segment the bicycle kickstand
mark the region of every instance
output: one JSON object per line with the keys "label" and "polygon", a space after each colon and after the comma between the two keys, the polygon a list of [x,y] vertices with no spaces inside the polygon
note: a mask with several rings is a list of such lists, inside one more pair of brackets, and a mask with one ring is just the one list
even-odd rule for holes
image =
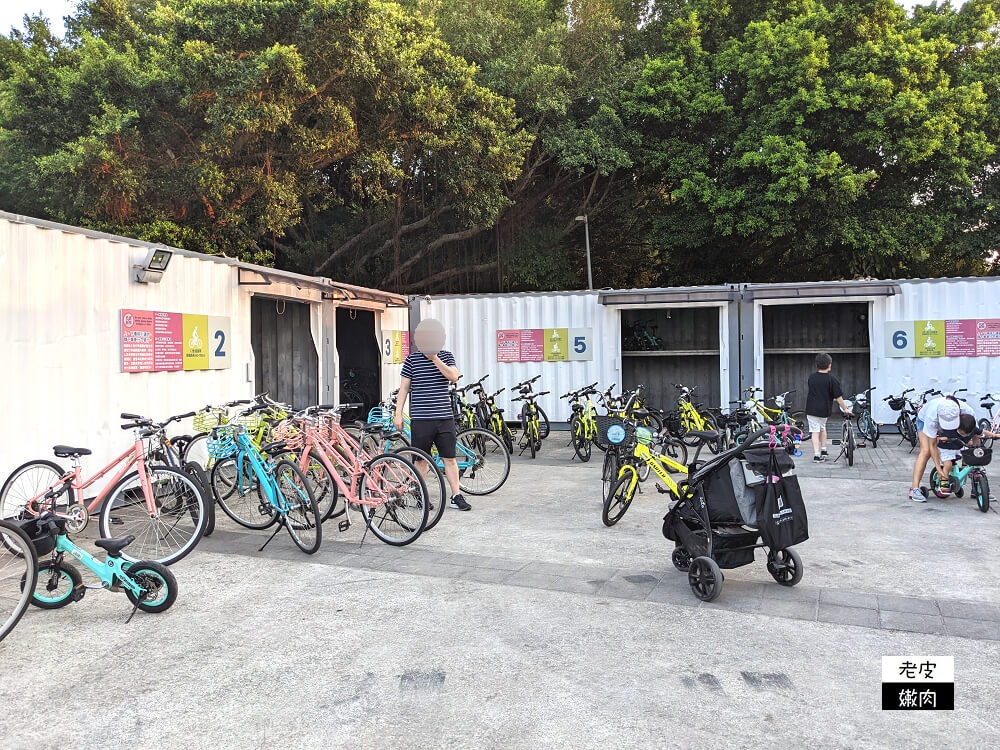
{"label": "bicycle kickstand", "polygon": [[283,519],[279,519],[279,520],[275,525],[275,530],[265,543],[260,547],[258,551],[262,552],[266,547],[275,537],[283,527],[284,521]]}

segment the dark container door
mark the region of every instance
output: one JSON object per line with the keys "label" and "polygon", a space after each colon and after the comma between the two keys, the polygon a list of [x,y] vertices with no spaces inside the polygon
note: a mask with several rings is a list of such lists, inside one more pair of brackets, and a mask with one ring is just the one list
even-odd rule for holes
{"label": "dark container door", "polygon": [[318,357],[310,326],[310,308],[308,304],[285,300],[254,296],[251,301],[251,340],[255,361],[255,388],[257,393],[268,392],[271,398],[299,409],[316,404],[318,400]]}

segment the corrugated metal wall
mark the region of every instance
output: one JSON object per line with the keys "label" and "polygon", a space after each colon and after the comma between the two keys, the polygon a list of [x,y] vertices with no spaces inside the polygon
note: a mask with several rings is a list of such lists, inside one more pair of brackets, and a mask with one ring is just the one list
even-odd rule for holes
{"label": "corrugated metal wall", "polygon": [[[175,253],[159,284],[138,284],[131,279],[131,267],[145,261],[149,247],[61,229],[0,218],[0,341],[5,345],[0,387],[7,396],[7,428],[0,436],[0,478],[24,460],[51,456],[51,446],[57,443],[79,444],[95,452],[88,465],[95,468],[124,450],[129,437],[120,430],[118,415],[125,410],[159,418],[254,394],[254,360],[251,343],[251,297],[254,292],[310,303],[309,325],[318,350],[321,398],[332,396],[334,331],[320,291],[275,278],[266,286],[240,286],[238,267]],[[120,371],[120,310],[124,308],[228,316],[230,323],[232,365],[230,369],[180,372],[124,373]]]}
{"label": "corrugated metal wall", "polygon": [[[972,279],[912,280],[900,282],[902,294],[879,300],[873,306],[872,347],[872,382],[878,387],[875,414],[877,420],[892,423],[896,416],[881,399],[890,394],[912,386],[920,390],[932,387],[948,390],[964,387],[977,396],[988,391],[1000,391],[1000,357],[964,357],[898,358],[886,357],[885,322],[900,321],[975,318],[998,318],[997,301],[1000,297],[1000,277],[985,277]],[[981,416],[986,416],[976,399],[970,397],[969,402]]]}
{"label": "corrugated metal wall", "polygon": [[[619,320],[618,312],[598,303],[597,292],[440,297],[419,301],[420,318],[436,318],[444,324],[448,338],[447,347],[454,353],[459,368],[464,375],[462,383],[473,381],[487,373],[491,374],[485,385],[492,391],[541,374],[535,390],[548,390],[552,392],[538,401],[552,421],[566,421],[569,416],[567,401],[558,399],[563,393],[597,381],[602,388],[614,383],[621,387]],[[566,362],[498,363],[496,359],[496,329],[575,327],[592,329],[593,360]],[[509,392],[505,391],[498,399],[498,405],[506,409],[507,418],[516,418],[518,404],[511,405]]]}
{"label": "corrugated metal wall", "polygon": [[[80,444],[95,451],[89,465],[95,467],[124,450],[130,438],[120,430],[119,412],[132,411],[160,418],[222,400],[252,395],[249,297],[239,292],[235,267],[174,255],[160,284],[139,284],[130,280],[130,267],[144,260],[149,249],[0,219],[0,340],[4,345],[4,366],[0,371],[0,388],[6,396],[6,429],[0,431],[1,475],[27,459],[51,456],[51,446],[57,443]],[[227,316],[231,319],[232,365],[231,369],[186,372],[120,373],[120,308],[130,308]]]}

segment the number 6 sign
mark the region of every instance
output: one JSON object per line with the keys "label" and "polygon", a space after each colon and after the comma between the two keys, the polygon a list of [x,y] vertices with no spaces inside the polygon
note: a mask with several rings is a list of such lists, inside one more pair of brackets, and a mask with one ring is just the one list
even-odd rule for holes
{"label": "number 6 sign", "polygon": [[885,323],[885,349],[887,357],[915,357],[914,330],[914,323],[910,321],[890,321]]}

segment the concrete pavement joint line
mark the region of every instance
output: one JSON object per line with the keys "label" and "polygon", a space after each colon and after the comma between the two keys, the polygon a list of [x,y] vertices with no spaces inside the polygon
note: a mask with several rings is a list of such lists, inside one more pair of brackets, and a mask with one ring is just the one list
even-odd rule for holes
{"label": "concrete pavement joint line", "polygon": [[[349,542],[332,542],[336,551],[352,550],[328,559],[314,559],[320,564],[573,593],[763,615],[879,629],[947,635],[985,640],[1000,640],[1000,608],[988,604],[804,586],[788,587],[757,582],[733,581],[719,602],[704,603],[692,597],[685,578],[670,571],[631,571],[596,566],[514,560],[500,557],[381,546],[361,548]],[[239,544],[223,544],[233,551],[260,559],[270,556],[244,547],[244,541],[257,535],[222,531],[212,539],[238,538]],[[280,559],[291,559],[293,550],[275,552]]]}

